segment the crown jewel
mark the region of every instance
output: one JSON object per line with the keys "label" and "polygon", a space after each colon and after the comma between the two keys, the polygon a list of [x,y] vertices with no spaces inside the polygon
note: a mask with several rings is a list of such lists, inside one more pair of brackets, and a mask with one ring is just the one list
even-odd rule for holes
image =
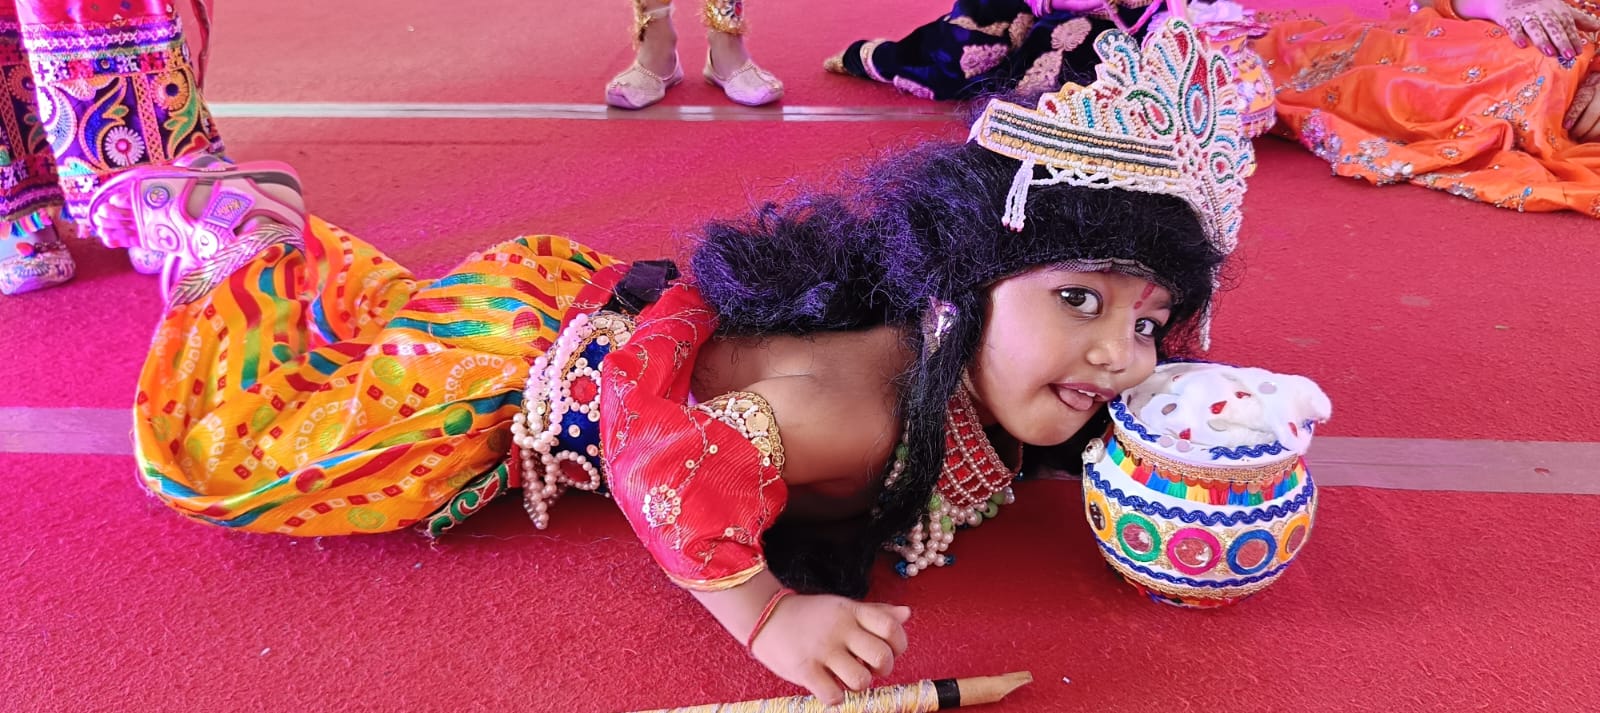
{"label": "crown jewel", "polygon": [[1197,213],[1210,240],[1225,253],[1233,249],[1240,226],[1245,180],[1255,168],[1253,151],[1240,116],[1240,104],[1231,65],[1220,52],[1209,50],[1188,20],[1170,18],[1151,29],[1141,46],[1128,34],[1115,30],[1102,33],[1094,44],[1101,59],[1096,80],[1087,86],[1069,83],[1059,91],[1042,96],[1034,109],[993,99],[972,128],[970,139],[993,151],[1023,161],[1008,196],[1005,223],[1014,230],[1021,230],[1029,187],[1058,184],[1121,189],[1177,196],[1186,200]]}

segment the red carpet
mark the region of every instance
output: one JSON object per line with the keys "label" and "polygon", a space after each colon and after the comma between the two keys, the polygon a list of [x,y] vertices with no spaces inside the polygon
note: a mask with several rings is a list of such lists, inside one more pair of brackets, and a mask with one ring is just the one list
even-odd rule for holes
{"label": "red carpet", "polygon": [[[601,103],[605,81],[632,62],[630,5],[626,0],[474,3],[467,12],[458,4],[361,0],[275,0],[271,2],[223,3],[218,9],[208,95],[216,102],[511,102]],[[951,10],[951,0],[899,0],[877,3],[819,0],[792,2],[748,2],[749,46],[757,60],[786,82],[786,104],[816,106],[929,106],[886,86],[825,73],[821,63],[858,39],[897,38]],[[688,80],[668,95],[665,106],[727,104],[721,93],[700,78],[706,47],[697,1],[678,0],[675,19],[681,64]],[[1336,4],[1381,17],[1394,0],[1350,0]],[[1256,0],[1244,4],[1265,9],[1306,9],[1306,3],[1287,0]]]}
{"label": "red carpet", "polygon": [[[304,541],[240,535],[183,521],[140,491],[130,457],[0,454],[0,473],[17,491],[0,534],[0,632],[7,710],[610,711],[794,693],[747,656],[653,566],[609,501],[581,496],[560,503],[549,531],[535,532],[514,503],[501,502],[437,545],[410,534]],[[905,582],[885,573],[873,597],[913,606],[912,645],[894,680],[1032,670],[1038,680],[994,711],[1592,711],[1600,683],[1581,652],[1600,639],[1586,562],[1546,554],[1584,548],[1600,519],[1600,498],[1325,489],[1317,531],[1297,566],[1263,595],[1221,612],[1181,612],[1144,601],[1105,568],[1082,521],[1075,483],[1024,484],[1017,505],[955,544],[958,565]],[[1266,140],[1251,189],[1234,288],[1219,305],[1216,357],[1309,374],[1324,384],[1338,407],[1326,435],[1590,441],[1600,432],[1600,383],[1586,369],[1600,353],[1587,309],[1600,302],[1598,223],[1576,215],[1519,215],[1415,188],[1377,188],[1329,177],[1326,165],[1292,144]],[[222,120],[234,156],[287,159],[303,172],[313,209],[432,276],[478,247],[527,231],[563,233],[631,258],[675,252],[700,221],[786,191],[789,178],[827,186],[838,165],[924,135],[960,137],[958,124],[611,121],[366,121]],[[457,4],[276,0],[220,7],[209,90],[217,102],[598,102],[604,80],[628,62],[626,2]],[[0,347],[7,356],[0,406],[126,408],[158,305],[154,280],[132,274],[121,255],[79,243],[80,278],[70,287],[0,301]],[[875,85],[822,74],[820,60],[856,37],[897,35],[943,11],[945,0],[869,4],[750,2],[757,56],[787,81],[792,106],[926,106]],[[669,103],[721,106],[722,98],[696,79],[703,47],[686,0],[679,0],[688,82]]]}
{"label": "red carpet", "polygon": [[[28,475],[38,493],[22,501],[0,539],[7,569],[26,573],[0,583],[0,600],[25,604],[0,610],[13,710],[399,710],[610,711],[781,694],[790,690],[743,654],[689,598],[666,584],[608,501],[584,495],[561,502],[549,531],[535,534],[517,505],[503,502],[436,547],[408,534],[314,541],[242,536],[180,520],[139,492],[121,458],[0,456],[0,471]],[[1582,543],[1600,520],[1600,498],[1325,490],[1318,527],[1304,556],[1273,588],[1232,608],[1208,613],[1175,610],[1143,600],[1106,569],[1081,518],[1076,484],[1038,481],[1020,487],[1018,503],[956,543],[957,565],[907,581],[883,577],[875,597],[912,606],[911,645],[895,679],[1032,670],[1038,680],[995,711],[1363,711],[1502,710],[1579,711],[1600,697],[1600,684],[1584,657],[1553,653],[1582,651],[1600,636],[1584,574],[1535,572],[1512,545]],[[1537,523],[1535,542],[1497,524],[1508,518]]]}

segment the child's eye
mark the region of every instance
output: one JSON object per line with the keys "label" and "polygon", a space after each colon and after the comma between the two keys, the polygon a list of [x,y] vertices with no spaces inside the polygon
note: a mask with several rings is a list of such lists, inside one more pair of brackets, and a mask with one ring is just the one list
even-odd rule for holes
{"label": "child's eye", "polygon": [[1140,336],[1149,337],[1154,337],[1161,328],[1163,326],[1154,319],[1143,318],[1136,321],[1136,331]]}
{"label": "child's eye", "polygon": [[1059,290],[1059,295],[1062,301],[1076,310],[1090,315],[1099,314],[1101,307],[1101,297],[1092,290],[1080,287],[1069,287]]}

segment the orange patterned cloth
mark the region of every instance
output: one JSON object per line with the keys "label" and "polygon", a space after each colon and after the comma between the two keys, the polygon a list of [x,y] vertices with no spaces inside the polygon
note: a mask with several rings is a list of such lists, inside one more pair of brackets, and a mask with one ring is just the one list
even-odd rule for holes
{"label": "orange patterned cloth", "polygon": [[1600,143],[1576,144],[1563,127],[1564,118],[1581,82],[1594,64],[1595,43],[1591,40],[1575,60],[1565,61],[1543,55],[1534,47],[1518,49],[1499,26],[1485,21],[1464,21],[1425,7],[1414,14],[1387,20],[1280,19],[1253,47],[1266,61],[1277,92],[1278,132],[1296,140],[1329,163],[1336,175],[1360,178],[1379,185],[1408,182],[1518,211],[1574,210],[1600,218]]}
{"label": "orange patterned cloth", "polygon": [[375,532],[407,527],[439,511],[479,480],[503,488],[511,423],[519,408],[530,361],[555,339],[564,316],[593,273],[617,261],[560,237],[541,236],[516,239],[472,257],[439,281],[420,281],[367,243],[315,218],[301,245],[271,244],[192,303],[172,307],[160,324],[139,380],[134,437],[143,484],[169,505],[195,519],[240,530],[312,536]]}

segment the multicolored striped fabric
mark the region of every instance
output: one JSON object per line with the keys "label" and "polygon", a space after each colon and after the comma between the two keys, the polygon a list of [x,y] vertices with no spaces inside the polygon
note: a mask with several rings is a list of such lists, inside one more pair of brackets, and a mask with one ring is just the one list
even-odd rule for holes
{"label": "multicolored striped fabric", "polygon": [[156,332],[137,395],[135,441],[142,481],[153,493],[188,517],[240,530],[314,536],[386,531],[422,522],[483,476],[501,473],[511,445],[510,424],[520,405],[530,363],[555,340],[566,312],[595,271],[618,261],[558,236],[523,237],[472,256],[443,279],[424,283],[371,246],[315,218],[302,246],[274,243],[192,303],[172,306]]}

